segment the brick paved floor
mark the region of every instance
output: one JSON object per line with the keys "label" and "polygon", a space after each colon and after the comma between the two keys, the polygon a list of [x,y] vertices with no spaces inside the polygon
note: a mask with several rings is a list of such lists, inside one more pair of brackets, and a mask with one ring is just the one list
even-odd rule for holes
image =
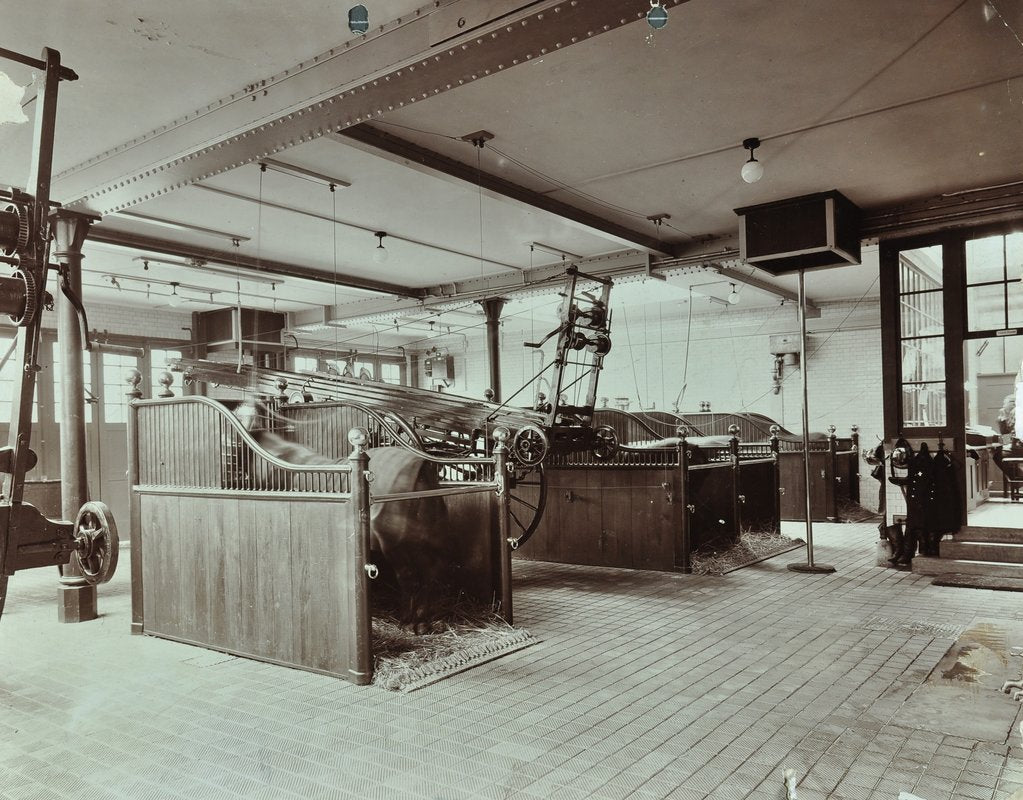
{"label": "brick paved floor", "polygon": [[[837,566],[833,575],[803,575],[784,569],[794,552],[720,578],[516,562],[516,621],[544,641],[405,696],[143,636],[131,637],[127,562],[112,583],[100,588],[101,619],[77,626],[56,623],[55,570],[36,570],[14,575],[0,630],[0,798],[525,798],[783,798],[782,768],[796,770],[799,799],[895,800],[902,789],[930,800],[1007,798],[1023,786],[1023,752],[1017,732],[1005,743],[978,742],[899,725],[899,708],[976,616],[1023,620],[1020,594],[933,587],[928,578],[873,566],[875,527],[864,525],[816,525],[817,559]],[[897,623],[909,620],[923,626],[917,632]]]}

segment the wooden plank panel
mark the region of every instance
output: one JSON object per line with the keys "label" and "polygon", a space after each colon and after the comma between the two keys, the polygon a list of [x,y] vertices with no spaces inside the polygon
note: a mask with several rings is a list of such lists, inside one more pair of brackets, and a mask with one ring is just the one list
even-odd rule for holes
{"label": "wooden plank panel", "polygon": [[250,513],[254,523],[249,532],[248,548],[252,551],[255,564],[257,593],[249,599],[255,616],[255,627],[258,632],[256,653],[287,662],[294,662],[294,648],[292,644],[292,584],[290,540],[291,536],[291,507],[297,506],[298,535],[303,535],[306,524],[300,513],[304,504],[266,500],[244,501],[243,515],[248,518]]}
{"label": "wooden plank panel", "polygon": [[[675,511],[683,506],[677,487],[672,487],[672,502],[669,503],[667,494],[662,486],[658,485],[655,479],[664,477],[662,472],[634,471],[632,475],[634,486],[631,501],[631,522],[633,530],[632,547],[632,568],[668,571],[674,569],[676,544],[678,530]],[[677,479],[677,469],[673,475],[668,475],[667,480]]]}
{"label": "wooden plank panel", "polygon": [[211,621],[210,567],[211,563],[210,532],[208,524],[211,502],[210,498],[191,498],[182,500],[181,509],[180,547],[182,568],[187,580],[182,581],[182,604],[184,605],[186,596],[190,596],[193,619],[191,638],[201,642],[209,642]]}
{"label": "wooden plank panel", "polygon": [[210,522],[211,529],[220,540],[220,557],[223,563],[224,575],[224,603],[225,613],[222,625],[216,624],[212,625],[212,630],[223,630],[224,640],[212,642],[223,647],[239,649],[243,640],[243,623],[244,601],[242,572],[244,568],[242,562],[243,538],[238,499],[226,498],[213,505]]}
{"label": "wooden plank panel", "polygon": [[296,503],[292,511],[292,522],[298,526],[291,540],[291,574],[295,599],[291,607],[292,625],[296,633],[296,661],[313,668],[338,673],[343,672],[346,656],[347,605],[343,599],[343,585],[337,576],[343,571],[345,559],[344,546],[345,526],[340,517],[348,514],[348,504]]}

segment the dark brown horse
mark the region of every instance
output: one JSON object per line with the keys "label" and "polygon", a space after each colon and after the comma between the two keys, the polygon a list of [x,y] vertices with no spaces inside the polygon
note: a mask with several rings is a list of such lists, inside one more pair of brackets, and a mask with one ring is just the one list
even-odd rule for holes
{"label": "dark brown horse", "polygon": [[[456,560],[448,545],[448,511],[443,497],[416,497],[371,505],[371,557],[384,571],[393,574],[400,593],[400,619],[419,633],[427,632],[438,615],[438,602],[450,584],[451,571],[457,568]],[[372,474],[371,496],[439,489],[437,466],[400,446],[368,448],[369,469]],[[250,433],[265,450],[281,460],[298,465],[326,465],[340,463],[276,433],[253,426]],[[240,408],[239,417],[249,425],[253,418]]]}

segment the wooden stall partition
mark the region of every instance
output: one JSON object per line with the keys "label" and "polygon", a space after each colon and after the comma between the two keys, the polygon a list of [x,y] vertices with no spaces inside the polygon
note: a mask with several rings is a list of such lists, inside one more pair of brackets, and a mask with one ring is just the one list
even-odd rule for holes
{"label": "wooden stall partition", "polygon": [[617,469],[556,467],[547,469],[547,506],[539,526],[527,544],[516,552],[517,558],[564,563],[672,571],[680,557],[679,553],[683,506],[677,468],[653,468]]}
{"label": "wooden stall partition", "polygon": [[[223,406],[205,397],[133,402],[131,413],[133,631],[365,683],[371,679],[368,601],[365,570],[368,547],[368,494],[363,473],[365,464],[300,467],[281,462],[263,450]],[[231,470],[245,474],[242,481]]]}

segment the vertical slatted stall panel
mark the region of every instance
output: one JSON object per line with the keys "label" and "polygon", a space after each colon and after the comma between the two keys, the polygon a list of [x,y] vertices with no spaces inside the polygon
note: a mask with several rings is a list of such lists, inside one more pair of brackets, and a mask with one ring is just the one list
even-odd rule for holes
{"label": "vertical slatted stall panel", "polygon": [[380,442],[379,425],[376,420],[364,411],[337,403],[304,404],[284,405],[278,411],[279,417],[290,424],[289,439],[324,456],[338,461],[348,458],[351,452],[351,446],[347,437],[349,431],[357,427],[371,432],[369,446],[377,446]]}

